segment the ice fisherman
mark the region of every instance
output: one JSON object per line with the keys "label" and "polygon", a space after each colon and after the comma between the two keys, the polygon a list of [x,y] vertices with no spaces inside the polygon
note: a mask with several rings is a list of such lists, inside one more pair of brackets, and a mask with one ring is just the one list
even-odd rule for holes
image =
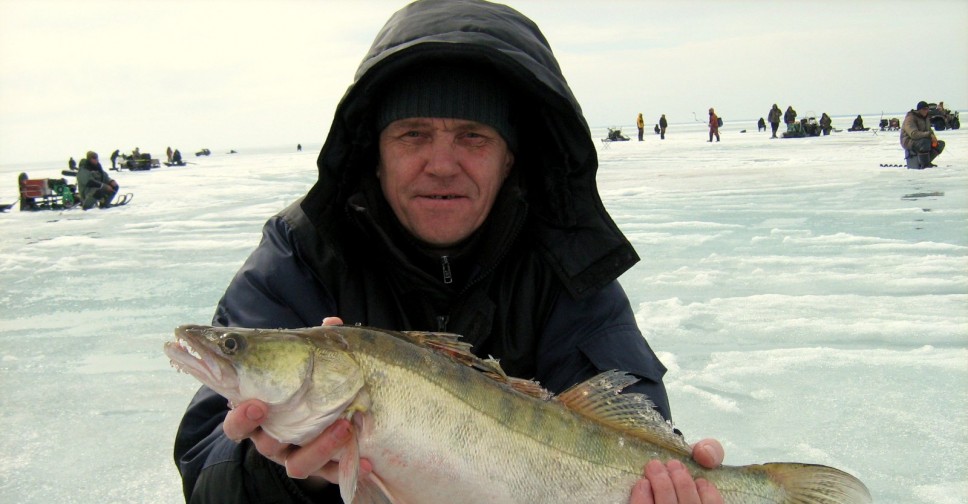
{"label": "ice fisherman", "polygon": [[771,124],[772,134],[771,138],[778,138],[776,134],[778,130],[782,114],[782,113],[777,104],[774,104],[768,113],[768,122]]}
{"label": "ice fisherman", "polygon": [[903,121],[900,134],[900,142],[906,153],[906,158],[917,157],[917,163],[908,167],[919,169],[934,167],[933,160],[944,150],[945,142],[937,138],[928,120],[929,106],[925,100],[917,103],[916,108],[909,111]]}
{"label": "ice fisherman", "polygon": [[709,119],[708,125],[709,127],[709,142],[712,142],[714,135],[716,140],[718,142],[720,141],[719,126],[719,118],[712,107],[708,109]]}
{"label": "ice fisherman", "polygon": [[88,210],[96,206],[103,208],[110,206],[111,202],[119,190],[119,185],[102,169],[96,152],[88,151],[85,158],[81,160],[76,178],[79,196],[84,210]]}
{"label": "ice fisherman", "polygon": [[[215,326],[294,328],[337,322],[400,330],[446,331],[461,334],[479,356],[494,355],[510,375],[533,377],[555,393],[608,369],[621,369],[641,379],[629,389],[649,395],[663,417],[671,414],[662,378],[665,370],[638,328],[630,302],[617,280],[639,257],[607,213],[594,184],[599,161],[589,128],[545,37],[531,20],[507,6],[480,1],[424,0],[410,4],[392,16],[376,38],[339,105],[317,163],[319,179],[306,195],[265,223],[262,241],[232,280],[216,309]],[[190,502],[340,502],[336,459],[349,437],[349,422],[338,420],[304,446],[282,445],[260,430],[267,406],[250,400],[229,409],[224,398],[203,386],[187,408],[175,441],[175,458]],[[630,494],[630,503],[722,504],[720,493],[705,480],[694,480],[679,462],[650,461]],[[723,462],[723,448],[717,441],[697,442],[692,456],[708,468]]]}

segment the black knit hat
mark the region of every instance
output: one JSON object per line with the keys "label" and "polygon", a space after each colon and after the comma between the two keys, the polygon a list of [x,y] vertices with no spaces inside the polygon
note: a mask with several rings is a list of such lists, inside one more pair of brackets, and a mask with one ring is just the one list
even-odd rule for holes
{"label": "black knit hat", "polygon": [[916,110],[919,110],[923,108],[929,108],[929,106],[927,102],[925,101],[921,101],[917,103]]}
{"label": "black knit hat", "polygon": [[482,69],[458,65],[438,64],[415,67],[389,78],[387,88],[377,109],[377,131],[381,131],[393,121],[413,117],[433,117],[471,120],[493,127],[504,139],[513,152],[517,146],[515,129],[509,120],[510,110],[509,92],[505,84]]}

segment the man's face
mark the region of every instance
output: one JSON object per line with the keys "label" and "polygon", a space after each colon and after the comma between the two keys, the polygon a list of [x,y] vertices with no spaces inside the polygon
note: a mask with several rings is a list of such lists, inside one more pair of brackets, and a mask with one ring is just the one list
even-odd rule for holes
{"label": "man's face", "polygon": [[469,120],[430,118],[409,118],[394,121],[381,132],[379,140],[380,161],[377,174],[385,197],[401,224],[415,237],[428,244],[438,247],[453,246],[469,236],[480,227],[488,215],[499,191],[513,164],[514,158],[500,134],[490,126]]}
{"label": "man's face", "polygon": [[918,109],[918,111],[917,111],[921,116],[926,118],[929,112],[929,108],[928,107],[925,107]]}
{"label": "man's face", "polygon": [[99,167],[99,160],[97,156],[90,156],[92,157],[88,157],[89,164],[90,163],[94,165],[98,165]]}

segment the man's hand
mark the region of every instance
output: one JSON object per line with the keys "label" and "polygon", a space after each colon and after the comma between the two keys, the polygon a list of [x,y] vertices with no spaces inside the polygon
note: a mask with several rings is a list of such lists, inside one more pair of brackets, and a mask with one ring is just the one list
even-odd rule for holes
{"label": "man's hand", "polygon": [[[228,413],[223,424],[223,429],[227,437],[237,442],[248,439],[253,443],[259,453],[265,457],[285,467],[289,476],[295,479],[304,479],[312,477],[320,477],[332,483],[338,483],[338,466],[337,461],[345,446],[352,438],[350,422],[344,419],[338,420],[328,427],[316,438],[301,446],[281,443],[262,430],[260,426],[266,418],[268,407],[258,400],[249,400],[241,403],[234,409]],[[366,460],[361,460],[359,478],[365,478],[372,470],[372,465]]]}
{"label": "man's hand", "polygon": [[[655,459],[648,463],[645,469],[645,477],[639,480],[632,489],[629,504],[723,504],[723,497],[712,484],[703,479],[694,480],[684,465],[679,460],[670,460],[666,465]],[[696,443],[693,447],[693,459],[703,467],[714,468],[720,465],[724,458],[724,449],[718,441],[711,439],[706,439]]]}

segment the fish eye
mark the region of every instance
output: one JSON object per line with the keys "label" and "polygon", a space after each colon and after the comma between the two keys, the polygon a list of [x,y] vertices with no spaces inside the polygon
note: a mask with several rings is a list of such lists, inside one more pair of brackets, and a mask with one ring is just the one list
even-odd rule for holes
{"label": "fish eye", "polygon": [[233,355],[244,348],[244,340],[239,333],[227,333],[220,339],[219,344],[221,351],[227,355]]}

